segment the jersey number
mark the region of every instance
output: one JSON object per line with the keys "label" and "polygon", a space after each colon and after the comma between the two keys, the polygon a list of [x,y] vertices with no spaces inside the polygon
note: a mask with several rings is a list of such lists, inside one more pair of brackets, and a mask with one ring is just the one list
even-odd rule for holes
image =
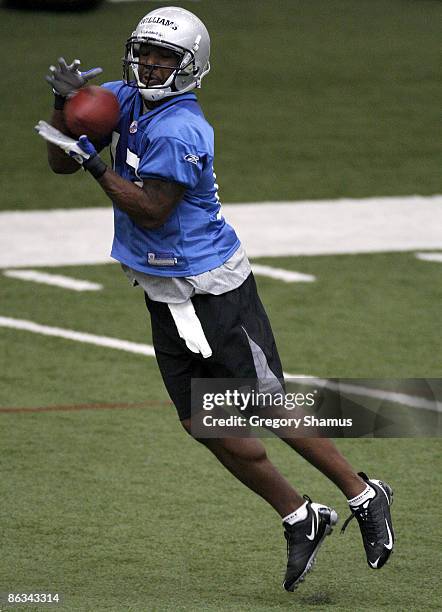
{"label": "jersey number", "polygon": [[[137,174],[140,158],[135,154],[127,148],[126,153],[126,163],[133,169],[135,174],[140,180],[134,181],[133,180],[134,184],[142,188],[143,186],[143,182]],[[120,136],[120,134],[114,131],[112,135],[111,148],[111,154],[112,164],[115,172],[116,160],[116,151]]]}

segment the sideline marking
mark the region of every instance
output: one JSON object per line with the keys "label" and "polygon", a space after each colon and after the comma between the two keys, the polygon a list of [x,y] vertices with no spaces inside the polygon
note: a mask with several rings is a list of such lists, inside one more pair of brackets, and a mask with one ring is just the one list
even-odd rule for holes
{"label": "sideline marking", "polygon": [[101,284],[83,280],[75,279],[66,276],[41,272],[29,269],[23,270],[6,270],[3,272],[4,276],[12,278],[44,284],[56,286],[63,288],[80,292],[87,291],[98,291],[104,289]]}
{"label": "sideline marking", "polygon": [[[42,325],[30,321],[0,316],[0,327],[12,328],[50,336],[54,336],[81,342],[148,356],[155,356],[153,346],[102,336]],[[394,392],[375,389],[344,383],[339,383],[309,376],[302,376],[306,384],[313,386],[326,386],[331,389],[343,391],[350,394],[376,398],[388,402],[398,403],[415,408],[442,412],[442,403],[437,401],[431,401],[424,398]],[[286,378],[300,378],[299,374],[295,376],[284,372]]]}
{"label": "sideline marking", "polygon": [[[223,204],[221,213],[237,232],[249,257],[305,256],[436,250],[442,249],[442,236],[439,228],[442,224],[442,195],[418,196],[302,201]],[[0,211],[0,268],[54,267],[66,265],[104,264],[112,261],[108,255],[114,231],[112,207],[26,211]]]}
{"label": "sideline marking", "polygon": [[427,253],[416,253],[415,255],[417,259],[425,261],[438,262],[442,262],[442,253],[431,253],[425,252]]}
{"label": "sideline marking", "polygon": [[298,272],[274,267],[266,265],[256,264],[251,264],[252,271],[256,275],[269,277],[283,281],[287,283],[300,282],[313,282],[317,279],[315,276]]}

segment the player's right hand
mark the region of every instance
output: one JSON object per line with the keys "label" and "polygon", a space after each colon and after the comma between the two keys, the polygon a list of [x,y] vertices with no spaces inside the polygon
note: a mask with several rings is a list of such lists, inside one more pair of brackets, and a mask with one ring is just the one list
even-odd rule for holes
{"label": "player's right hand", "polygon": [[49,68],[50,74],[45,77],[47,82],[50,84],[55,94],[66,98],[72,95],[90,80],[103,72],[102,68],[99,67],[91,69],[85,72],[80,72],[79,68],[80,64],[80,60],[76,59],[68,66],[66,62],[62,57],[58,59],[58,67],[51,65]]}
{"label": "player's right hand", "polygon": [[64,134],[43,120],[40,120],[35,128],[39,135],[47,141],[57,146],[82,166],[86,160],[87,161],[98,155],[94,146],[88,139],[86,135],[80,136],[78,141]]}

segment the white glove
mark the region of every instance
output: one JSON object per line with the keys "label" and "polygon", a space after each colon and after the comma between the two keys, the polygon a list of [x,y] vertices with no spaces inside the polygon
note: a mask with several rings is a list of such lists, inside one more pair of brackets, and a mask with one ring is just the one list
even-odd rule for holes
{"label": "white glove", "polygon": [[85,84],[90,80],[103,72],[102,68],[98,67],[84,72],[79,72],[80,60],[76,59],[68,66],[66,62],[62,57],[58,59],[59,67],[51,65],[49,68],[51,74],[47,75],[45,79],[51,86],[55,94],[59,95],[63,97],[68,97],[72,95]]}
{"label": "white glove", "polygon": [[74,159],[81,165],[87,160],[97,155],[97,152],[86,136],[81,136],[79,140],[77,141],[72,138],[67,136],[55,128],[44,121],[40,120],[35,127],[36,130],[41,137],[59,147],[68,155]]}
{"label": "white glove", "polygon": [[39,121],[35,128],[39,135],[49,142],[61,148],[64,152],[78,163],[96,179],[101,178],[107,169],[107,165],[99,156],[94,146],[88,139],[86,135],[82,135],[77,141],[67,136],[55,128],[44,121]]}

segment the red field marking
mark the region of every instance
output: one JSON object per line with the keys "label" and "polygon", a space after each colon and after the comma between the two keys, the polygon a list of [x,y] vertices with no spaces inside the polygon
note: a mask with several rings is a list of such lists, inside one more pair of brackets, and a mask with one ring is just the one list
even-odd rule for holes
{"label": "red field marking", "polygon": [[152,406],[172,406],[172,402],[164,400],[159,400],[157,401],[149,401],[134,403],[114,402],[116,403],[97,403],[83,404],[59,405],[36,407],[0,407],[0,413],[18,413],[39,412],[62,411],[96,410],[109,409],[140,409]]}

